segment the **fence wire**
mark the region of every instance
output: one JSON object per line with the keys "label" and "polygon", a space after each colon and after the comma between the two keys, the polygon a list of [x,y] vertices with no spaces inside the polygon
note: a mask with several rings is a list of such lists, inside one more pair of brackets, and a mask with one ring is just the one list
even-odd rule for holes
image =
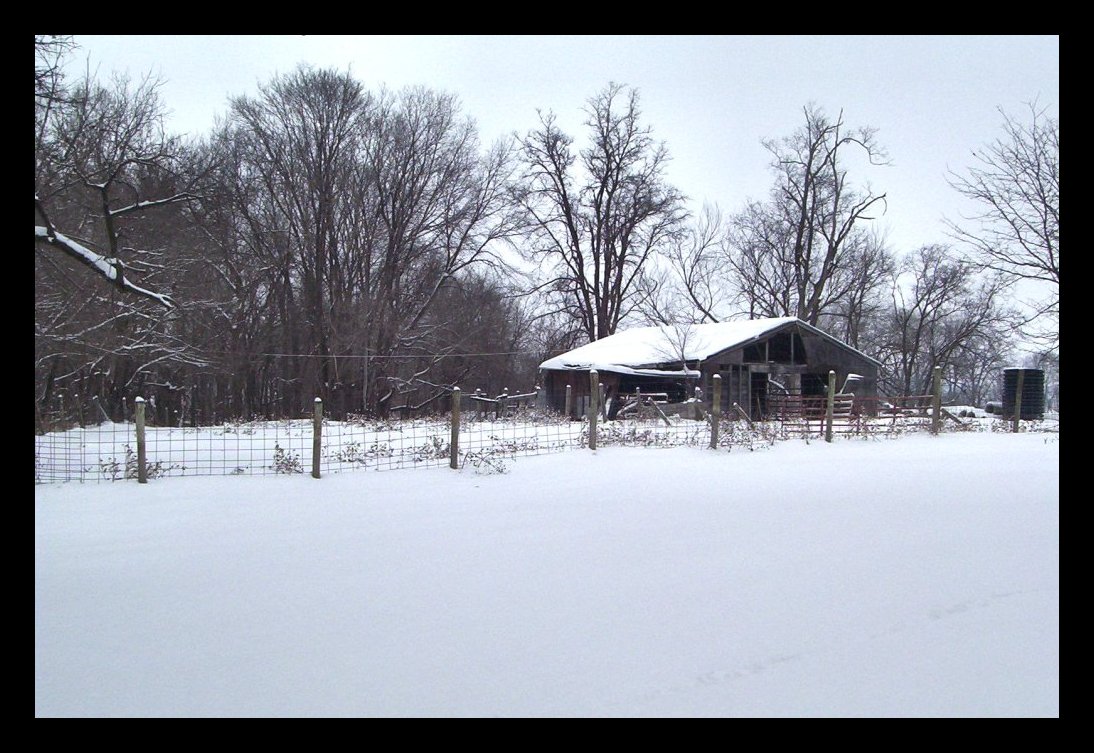
{"label": "fence wire", "polygon": [[77,427],[35,436],[35,483],[46,483],[75,480],[99,480],[112,481],[127,478],[136,478],[137,467],[135,426],[131,423],[103,423],[97,425]]}
{"label": "fence wire", "polygon": [[461,420],[459,467],[473,466],[480,469],[500,470],[499,462],[507,458],[555,453],[580,448],[587,443],[587,423],[575,421],[557,414],[529,409],[519,409],[507,414],[478,413],[465,422]]}
{"label": "fence wire", "polygon": [[[313,471],[314,417],[302,415],[291,420],[234,422],[208,427],[145,427],[146,477],[305,474]],[[360,470],[383,470],[442,467],[451,464],[451,414],[431,418],[379,420],[350,415],[344,421],[322,420],[319,471],[323,474]],[[506,459],[576,450],[589,447],[589,422],[515,403],[487,409],[475,405],[461,413],[456,464],[489,472],[504,471]],[[137,478],[137,441],[134,423],[104,423],[35,435],[35,484],[68,481],[103,482]],[[738,412],[726,412],[719,419],[718,448],[765,447],[783,440],[824,438],[826,398],[801,398],[789,406],[772,404],[764,421],[752,421]],[[705,447],[711,443],[712,417],[700,410],[684,416],[658,411],[636,411],[614,421],[597,420],[597,447]],[[882,437],[933,429],[929,395],[897,400],[848,400],[832,419],[833,436]],[[943,414],[941,431],[970,430],[1011,431],[1012,421],[1001,418],[973,419]],[[1036,430],[1048,422],[1023,422],[1024,430]],[[1046,429],[1058,431],[1058,420]]]}
{"label": "fence wire", "polygon": [[[345,421],[324,421],[320,468],[324,474],[364,469],[381,470],[436,467],[448,464],[450,449],[450,422],[444,417],[386,421],[380,421],[351,416]],[[311,453],[310,446],[307,455],[310,465]]]}

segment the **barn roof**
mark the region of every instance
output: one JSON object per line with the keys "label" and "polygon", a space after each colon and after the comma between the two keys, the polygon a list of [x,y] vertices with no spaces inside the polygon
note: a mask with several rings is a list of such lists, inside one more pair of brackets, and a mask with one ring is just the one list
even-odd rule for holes
{"label": "barn roof", "polygon": [[876,363],[878,362],[794,316],[718,323],[689,325],[666,325],[628,329],[547,360],[540,364],[540,369],[621,371],[635,373],[644,369],[652,369],[662,364],[684,361],[702,361],[716,354],[761,338],[774,331],[794,323]]}

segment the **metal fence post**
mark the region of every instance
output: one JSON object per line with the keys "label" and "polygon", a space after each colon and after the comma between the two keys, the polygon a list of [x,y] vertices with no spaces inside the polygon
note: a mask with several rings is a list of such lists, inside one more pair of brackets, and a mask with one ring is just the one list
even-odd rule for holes
{"label": "metal fence post", "polygon": [[716,449],[718,443],[721,395],[721,376],[714,373],[712,391],[711,430],[710,449]]}
{"label": "metal fence post", "polygon": [[826,412],[825,442],[832,443],[833,429],[834,405],[836,374],[835,370],[829,370]]}
{"label": "metal fence post", "polygon": [[449,464],[451,469],[458,469],[459,463],[459,442],[460,420],[460,411],[461,391],[459,387],[454,387],[452,393],[451,433],[450,436],[450,460]]}
{"label": "metal fence post", "polygon": [[589,449],[596,451],[597,417],[598,410],[597,406],[598,386],[598,371],[594,369],[590,371],[590,397],[588,410],[589,432]]}
{"label": "metal fence post", "polygon": [[564,414],[567,419],[573,419],[572,385],[568,384],[567,383],[565,393],[565,403]]}
{"label": "metal fence post", "polygon": [[144,398],[138,396],[135,400],[135,415],[137,447],[137,463],[138,483],[144,484],[147,483],[146,449],[145,434],[145,402]]}
{"label": "metal fence post", "polygon": [[319,396],[314,399],[314,415],[313,426],[312,477],[318,479],[321,477],[320,467],[321,459],[321,442],[322,428],[323,406],[322,400]]}
{"label": "metal fence post", "polygon": [[941,366],[935,366],[933,370],[932,401],[932,412],[931,433],[936,435],[940,432],[941,424],[941,384],[942,370]]}

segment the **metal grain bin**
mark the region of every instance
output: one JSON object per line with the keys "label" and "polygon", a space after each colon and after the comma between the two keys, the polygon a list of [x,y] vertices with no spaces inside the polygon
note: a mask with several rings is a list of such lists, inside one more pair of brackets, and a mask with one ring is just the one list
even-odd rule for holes
{"label": "metal grain bin", "polygon": [[1002,413],[1003,418],[1014,419],[1019,376],[1022,375],[1021,412],[1020,419],[1027,420],[1043,419],[1045,410],[1044,373],[1043,369],[1025,368],[1008,368],[1003,370]]}

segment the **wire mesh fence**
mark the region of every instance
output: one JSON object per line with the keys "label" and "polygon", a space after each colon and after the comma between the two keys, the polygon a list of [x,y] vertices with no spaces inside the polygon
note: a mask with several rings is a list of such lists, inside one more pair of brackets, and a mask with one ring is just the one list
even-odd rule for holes
{"label": "wire mesh fence", "polygon": [[[323,474],[360,470],[380,470],[468,466],[487,472],[504,471],[507,459],[589,448],[590,424],[588,416],[578,419],[535,407],[533,401],[503,401],[500,406],[485,398],[459,413],[454,454],[452,413],[426,418],[379,420],[351,415],[339,421],[307,415],[278,421],[235,421],[207,427],[144,426],[144,468],[147,479],[180,476]],[[35,435],[35,484],[68,481],[115,481],[138,478],[138,442],[135,422],[105,422]],[[908,432],[968,430],[1013,431],[1011,420],[960,417],[944,408],[935,416],[931,396],[866,400],[843,395],[844,400],[834,400],[831,422],[832,436],[857,437],[897,436]],[[715,418],[697,403],[672,406],[646,405],[609,421],[601,414],[596,417],[596,446],[655,447],[710,447]],[[731,408],[718,417],[717,447],[722,449],[767,447],[784,440],[824,438],[828,429],[827,397],[798,396],[795,400],[769,400],[763,420],[753,421],[742,410]]]}
{"label": "wire mesh fence", "polygon": [[[170,427],[145,427],[146,477],[212,475],[258,475],[301,472],[311,457],[312,427],[310,420],[234,423],[211,427],[184,428]],[[78,427],[35,437],[35,483],[58,481],[111,481],[138,478],[136,424],[103,423],[96,426]]]}
{"label": "wire mesh fence", "polygon": [[488,469],[498,469],[497,462],[507,458],[547,454],[581,448],[587,444],[587,426],[584,422],[571,420],[555,413],[528,408],[501,415],[475,417],[461,425],[459,465]]}
{"label": "wire mesh fence", "polygon": [[[345,421],[322,421],[323,442],[319,466],[322,473],[333,473],[363,469],[379,470],[438,467],[448,463],[450,449],[449,424],[443,417],[415,419],[378,421],[350,415]],[[312,462],[312,450],[309,446],[306,457],[309,469]]]}
{"label": "wire mesh fence", "polygon": [[103,480],[112,481],[127,478],[136,478],[136,449],[135,426],[131,423],[105,423],[66,429],[35,436],[35,483],[77,480]]}

